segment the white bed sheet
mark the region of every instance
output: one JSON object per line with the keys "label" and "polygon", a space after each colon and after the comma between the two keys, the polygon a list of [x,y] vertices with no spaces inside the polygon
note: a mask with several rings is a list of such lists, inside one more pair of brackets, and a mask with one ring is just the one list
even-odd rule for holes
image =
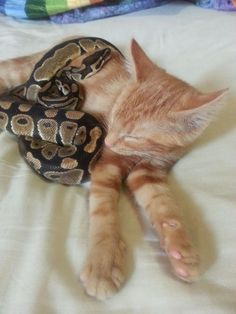
{"label": "white bed sheet", "polygon": [[32,53],[50,46],[67,36],[82,35],[100,36],[109,40],[122,49],[126,51],[130,40],[134,36],[144,48],[153,60],[169,71],[204,91],[209,91],[226,87],[230,87],[229,97],[225,108],[204,134],[193,146],[189,153],[174,168],[171,174],[170,182],[177,200],[182,208],[185,219],[194,240],[201,253],[204,267],[207,271],[197,283],[191,284],[182,283],[170,274],[168,263],[159,246],[159,241],[146,222],[140,223],[140,217],[123,193],[119,203],[122,233],[128,245],[129,261],[127,265],[128,280],[123,289],[111,299],[104,302],[97,301],[87,296],[78,280],[78,275],[86,252],[88,229],[87,200],[87,187],[67,187],[44,182],[29,169],[20,156],[14,137],[4,133],[0,133],[0,314],[44,314],[141,313],[157,313],[170,314],[174,313],[223,314],[236,313],[236,197],[235,193],[236,183],[236,50],[236,14],[205,10],[183,2],[176,2],[165,6],[128,15],[83,24],[63,25],[55,25],[45,22],[19,22],[6,17],[0,16],[0,59],[4,59]]}

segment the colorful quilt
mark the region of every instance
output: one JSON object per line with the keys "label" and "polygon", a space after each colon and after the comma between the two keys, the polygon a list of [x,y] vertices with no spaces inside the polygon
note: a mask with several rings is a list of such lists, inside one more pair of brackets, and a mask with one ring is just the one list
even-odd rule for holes
{"label": "colorful quilt", "polygon": [[62,12],[66,12],[74,9],[92,5],[104,1],[102,0],[0,0],[0,12],[14,17],[20,18],[24,18],[35,19],[48,17]]}
{"label": "colorful quilt", "polygon": [[192,1],[194,2],[198,5],[202,7],[209,8],[213,8],[219,10],[233,11],[236,10],[236,0],[198,0],[196,1]]}
{"label": "colorful quilt", "polygon": [[[103,0],[0,0],[0,13],[18,18],[31,19],[50,18],[53,22],[60,23],[65,23],[86,22],[92,20],[104,18],[112,16],[124,14],[136,11],[150,8],[162,5],[172,1],[170,0],[113,0],[109,1]],[[206,8],[211,8],[221,10],[236,11],[236,0],[188,0],[199,6]]]}
{"label": "colorful quilt", "polygon": [[122,0],[120,1],[104,1],[99,5],[82,8],[73,10],[73,11],[53,16],[50,17],[53,22],[62,24],[66,23],[85,22],[98,19],[125,14],[158,6],[171,2],[167,0]]}

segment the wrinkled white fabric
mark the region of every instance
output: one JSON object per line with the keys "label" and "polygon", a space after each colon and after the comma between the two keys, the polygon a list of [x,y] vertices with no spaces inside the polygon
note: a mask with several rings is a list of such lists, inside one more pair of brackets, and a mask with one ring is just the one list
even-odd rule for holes
{"label": "wrinkled white fabric", "polygon": [[45,22],[19,22],[6,17],[0,16],[0,60],[32,53],[49,47],[68,36],[88,35],[102,37],[110,41],[122,50],[126,52],[131,38],[135,37],[153,60],[168,71],[206,92],[230,86],[228,101],[223,110],[203,135],[191,148],[189,152],[174,168],[170,177],[170,184],[183,213],[185,221],[202,257],[205,273],[197,283],[186,284],[174,278],[170,273],[168,261],[160,248],[158,239],[146,221],[141,220],[142,214],[138,213],[123,193],[119,205],[121,229],[128,246],[127,283],[119,293],[108,301],[100,302],[88,297],[84,292],[78,277],[86,252],[88,231],[87,196],[88,187],[68,187],[47,183],[33,173],[24,162],[19,154],[15,137],[5,133],[0,133],[0,314],[62,314],[153,313],[172,314],[176,312],[183,314],[223,314],[236,313],[236,251],[235,247],[236,235],[236,111],[236,17],[234,13],[220,12],[201,9],[185,2],[176,2],[165,6],[128,15],[83,24],[63,25],[56,25]]}

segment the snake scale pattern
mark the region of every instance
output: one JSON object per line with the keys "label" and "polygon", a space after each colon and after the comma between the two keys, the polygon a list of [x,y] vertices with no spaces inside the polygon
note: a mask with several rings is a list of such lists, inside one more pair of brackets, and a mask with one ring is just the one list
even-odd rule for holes
{"label": "snake scale pattern", "polygon": [[[47,52],[35,66],[29,79],[25,84],[16,87],[0,97],[0,129],[8,131],[18,136],[20,150],[25,160],[38,174],[49,180],[63,184],[70,185],[80,184],[88,180],[93,166],[99,156],[104,141],[105,131],[100,123],[94,116],[80,110],[84,97],[80,82],[89,77],[96,74],[111,57],[112,50],[120,51],[110,43],[102,39],[93,37],[84,37],[66,41],[55,46]],[[79,66],[75,66],[76,60],[86,53],[87,55]]]}

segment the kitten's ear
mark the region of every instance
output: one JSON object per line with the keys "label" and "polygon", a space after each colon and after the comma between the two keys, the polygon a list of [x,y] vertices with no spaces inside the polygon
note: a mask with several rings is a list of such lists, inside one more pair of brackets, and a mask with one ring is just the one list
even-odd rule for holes
{"label": "kitten's ear", "polygon": [[218,112],[222,107],[225,101],[226,97],[228,93],[228,89],[224,89],[215,92],[204,94],[196,92],[190,92],[187,96],[184,101],[184,109],[180,110],[176,112],[171,112],[171,115],[179,125],[182,125],[182,130],[187,133],[189,133],[189,137],[195,138],[203,132],[213,118]]}
{"label": "kitten's ear", "polygon": [[139,81],[143,81],[147,79],[150,74],[155,68],[156,67],[153,63],[148,57],[136,41],[135,39],[132,39],[131,44],[131,53],[134,65],[136,80]]}

